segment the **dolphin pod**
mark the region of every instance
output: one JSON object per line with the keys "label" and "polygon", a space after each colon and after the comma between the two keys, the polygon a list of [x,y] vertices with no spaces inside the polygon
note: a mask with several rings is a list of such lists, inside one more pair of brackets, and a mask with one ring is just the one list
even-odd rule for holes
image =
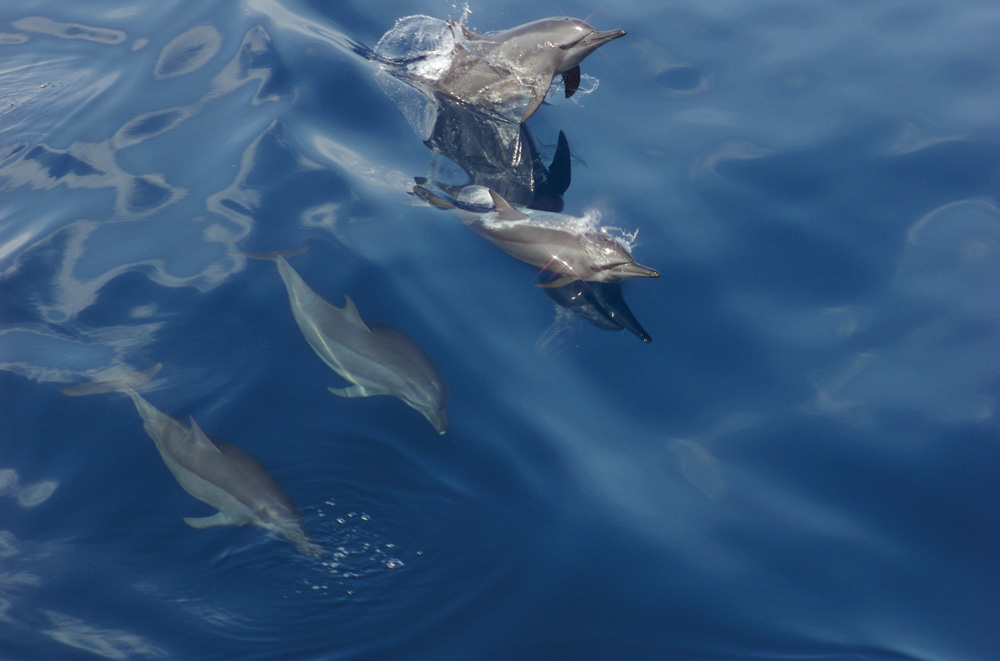
{"label": "dolphin pod", "polygon": [[344,388],[328,388],[332,394],[344,397],[393,396],[424,415],[439,433],[444,434],[448,426],[447,406],[448,392],[443,379],[431,359],[411,338],[395,328],[362,319],[352,299],[348,295],[343,309],[332,305],[314,292],[288,263],[285,257],[300,254],[302,250],[290,252],[238,253],[244,257],[274,261],[287,290],[292,311],[299,328],[314,351],[331,369],[354,385]]}
{"label": "dolphin pod", "polygon": [[[561,213],[563,196],[570,183],[570,149],[561,131],[551,166],[545,166],[524,123],[541,106],[556,75],[562,76],[568,98],[581,86],[580,63],[599,47],[626,34],[624,30],[600,32],[578,18],[549,18],[483,36],[457,22],[409,16],[384,35],[371,56],[440,104],[426,146],[472,173],[472,185],[450,187],[419,177],[411,192],[433,206],[453,210],[467,226],[508,254],[555,276],[544,285],[552,300],[602,328],[629,331],[648,343],[651,339],[622,300],[620,280],[638,277],[658,278],[660,272],[634,262],[629,245],[593,223]],[[129,396],[167,467],[186,492],[217,510],[215,515],[183,520],[193,528],[252,524],[287,538],[306,556],[320,557],[323,551],[303,530],[301,513],[275,478],[249,453],[204,432],[191,416],[187,424],[155,408],[136,391],[159,373],[160,366],[98,382],[60,388],[65,395],[75,397],[117,392]],[[363,320],[350,296],[343,307],[332,305],[312,290],[286,260],[297,252],[231,253],[241,257],[273,261],[286,288],[293,315],[305,339],[323,362],[352,385],[328,390],[344,398],[392,395],[423,415],[442,435],[448,427],[448,390],[432,360],[410,337],[393,327]],[[415,50],[392,52],[392,48],[410,38]],[[503,109],[482,121],[480,109]],[[502,188],[516,204],[512,205],[495,189]]]}
{"label": "dolphin pod", "polygon": [[[624,29],[601,32],[579,19],[562,17],[542,19],[488,35],[478,34],[456,21],[435,22],[427,17],[415,16],[403,19],[379,41],[375,54],[390,63],[402,66],[401,74],[462,102],[483,108],[526,103],[519,121],[525,121],[541,106],[556,74],[563,76],[566,97],[571,97],[578,89],[581,77],[580,63],[599,47],[626,34]],[[430,54],[414,53],[412,58],[394,57],[391,49],[396,38],[413,35],[421,43],[431,41],[426,33],[443,25],[444,34],[437,34],[436,51]]]}
{"label": "dolphin pod", "polygon": [[217,509],[218,513],[209,517],[183,519],[187,524],[195,528],[205,528],[224,525],[239,526],[250,523],[283,536],[296,545],[299,551],[311,557],[320,557],[322,548],[311,542],[301,525],[302,515],[292,500],[273,476],[252,456],[235,446],[205,433],[190,416],[188,425],[154,407],[135,391],[161,371],[162,363],[141,372],[123,375],[110,380],[60,388],[63,394],[74,397],[120,392],[130,397],[142,420],[145,431],[152,439],[164,462],[184,490],[197,499]]}
{"label": "dolphin pod", "polygon": [[[465,224],[506,253],[557,277],[542,285],[553,302],[603,329],[627,329],[645,342],[652,341],[625,303],[619,281],[634,277],[659,277],[657,270],[634,263],[628,243],[586,220],[562,214],[563,196],[571,183],[571,152],[562,130],[549,167],[545,165],[525,121],[540,107],[557,73],[563,78],[567,98],[580,88],[580,62],[602,45],[625,35],[625,30],[598,31],[584,21],[567,17],[543,19],[498,32],[479,34],[458,21],[412,16],[402,18],[381,38],[371,56],[381,64],[379,69],[422,93],[415,103],[412,95],[400,95],[399,88],[384,87],[432,153],[428,177],[416,177],[417,186],[408,191],[436,207],[454,210]],[[453,169],[456,164],[467,177],[463,183]]]}

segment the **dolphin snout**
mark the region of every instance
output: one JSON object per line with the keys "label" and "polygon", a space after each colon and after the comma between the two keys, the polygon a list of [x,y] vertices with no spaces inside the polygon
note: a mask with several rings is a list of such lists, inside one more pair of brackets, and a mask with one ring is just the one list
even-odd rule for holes
{"label": "dolphin snout", "polygon": [[442,408],[443,409],[426,410],[428,409],[422,410],[422,412],[428,420],[440,434],[445,434],[446,431],[449,425],[449,418],[446,410]]}
{"label": "dolphin snout", "polygon": [[623,278],[632,277],[645,277],[656,278],[660,277],[660,273],[656,270],[636,263],[626,263],[615,267],[613,270]]}
{"label": "dolphin snout", "polygon": [[603,31],[595,31],[583,39],[581,43],[597,47],[608,42],[626,35],[627,33],[625,29],[617,29],[619,30]]}

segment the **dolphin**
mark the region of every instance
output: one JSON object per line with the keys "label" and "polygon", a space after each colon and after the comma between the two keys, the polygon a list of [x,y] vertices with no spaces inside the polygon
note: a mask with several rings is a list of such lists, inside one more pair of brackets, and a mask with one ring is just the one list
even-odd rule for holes
{"label": "dolphin", "polygon": [[[453,30],[459,30],[462,38],[456,50],[456,63],[437,84],[437,88],[462,100],[475,100],[482,96],[521,95],[525,86],[530,93],[528,103],[520,121],[525,122],[542,103],[556,74],[561,74],[565,84],[565,97],[570,98],[579,87],[581,77],[580,63],[600,46],[625,35],[625,29],[600,32],[581,20],[568,17],[554,17],[535,21],[487,36],[476,33],[453,21],[448,21]],[[466,53],[475,58],[471,63]]]}
{"label": "dolphin", "polygon": [[546,288],[545,292],[553,302],[585,319],[599,328],[616,331],[625,329],[637,336],[645,343],[650,343],[652,339],[631,311],[623,297],[621,283],[605,283],[576,281],[557,288]]}
{"label": "dolphin", "polygon": [[327,388],[331,393],[343,397],[394,396],[426,417],[439,433],[444,434],[449,424],[446,409],[448,393],[444,380],[427,354],[409,337],[395,328],[362,319],[353,300],[348,295],[343,309],[330,304],[313,291],[288,263],[285,257],[299,254],[305,250],[287,252],[234,253],[238,256],[274,261],[287,290],[294,318],[309,344],[328,367],[354,385],[344,388]]}
{"label": "dolphin", "polygon": [[121,392],[130,397],[143,421],[145,431],[153,440],[164,462],[184,490],[197,499],[219,510],[215,515],[198,518],[184,518],[185,523],[195,528],[229,525],[239,526],[250,523],[283,536],[296,545],[299,551],[311,557],[320,557],[323,548],[311,542],[301,525],[302,514],[274,477],[253,457],[239,448],[213,436],[208,436],[190,416],[188,425],[156,408],[137,393],[136,389],[155,377],[163,365],[158,364],[144,371],[122,375],[110,380],[60,388],[60,392],[72,397]]}
{"label": "dolphin", "polygon": [[541,287],[559,287],[577,280],[593,282],[614,282],[633,277],[659,277],[659,271],[635,263],[627,246],[602,229],[595,229],[586,220],[559,213],[527,209],[517,210],[494,190],[478,186],[465,186],[454,195],[418,177],[412,194],[439,208],[454,209],[462,221],[478,234],[515,258],[559,276]]}
{"label": "dolphin", "polygon": [[[486,35],[476,33],[457,21],[449,20],[445,24],[451,33],[451,40],[442,40],[441,44],[452,49],[443,62],[439,53],[414,57],[412,61],[404,62],[406,73],[463,102],[482,107],[501,105],[528,100],[519,122],[525,122],[542,103],[557,73],[564,79],[566,97],[571,97],[580,85],[580,63],[600,46],[625,35],[626,30],[598,31],[583,20],[567,17],[554,17],[535,21],[506,30]],[[425,17],[411,17],[397,22],[397,26],[383,37],[379,44],[395,44],[395,37],[406,35],[417,21],[434,21]],[[417,30],[418,44],[428,41],[428,37]],[[430,24],[418,23],[419,29],[431,28]],[[375,56],[383,49],[376,47]]]}

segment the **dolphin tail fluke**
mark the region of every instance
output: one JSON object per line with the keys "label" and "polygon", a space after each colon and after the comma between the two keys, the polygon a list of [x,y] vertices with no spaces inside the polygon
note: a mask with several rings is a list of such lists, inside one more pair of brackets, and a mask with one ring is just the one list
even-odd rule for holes
{"label": "dolphin tail fluke", "polygon": [[321,545],[314,543],[304,531],[300,528],[282,531],[283,535],[294,544],[299,552],[311,558],[319,558],[323,556],[325,551]]}
{"label": "dolphin tail fluke", "polygon": [[261,252],[232,252],[226,253],[231,256],[270,261],[278,261],[279,256],[288,259],[300,255],[308,251],[308,246],[296,249]]}
{"label": "dolphin tail fluke", "polygon": [[531,93],[529,97],[527,106],[519,122],[524,123],[542,104],[551,85],[553,76],[549,76],[545,79],[537,82],[537,84],[531,87]]}
{"label": "dolphin tail fluke", "polygon": [[412,191],[413,195],[433,206],[439,209],[447,210],[456,208],[454,204],[440,195],[430,188],[431,185],[428,179],[424,177],[414,177],[415,185]]}
{"label": "dolphin tail fluke", "polygon": [[120,375],[111,379],[73,386],[59,388],[60,392],[68,396],[74,397],[94,395],[115,392],[127,392],[143,385],[155,377],[162,367],[161,362],[146,370]]}
{"label": "dolphin tail fluke", "polygon": [[296,543],[296,547],[299,552],[314,559],[322,557],[324,553],[323,547],[315,543],[308,541]]}

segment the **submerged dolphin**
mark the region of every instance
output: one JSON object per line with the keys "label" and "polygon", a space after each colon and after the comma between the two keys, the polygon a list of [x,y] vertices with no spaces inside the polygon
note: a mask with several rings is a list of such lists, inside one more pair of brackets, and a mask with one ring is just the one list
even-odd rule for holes
{"label": "submerged dolphin", "polygon": [[517,259],[560,276],[542,287],[558,287],[577,280],[596,282],[614,282],[633,277],[659,277],[658,271],[635,263],[627,246],[603,230],[594,228],[584,220],[558,213],[527,209],[517,210],[493,190],[470,185],[452,195],[420,178],[412,193],[439,208],[454,209],[464,223],[493,244]]}
{"label": "submerged dolphin", "polygon": [[[454,20],[445,22],[451,33],[453,45],[450,53],[419,57],[406,64],[407,73],[425,81],[437,90],[466,103],[483,106],[512,103],[527,98],[527,105],[519,120],[525,122],[542,103],[556,74],[561,74],[565,83],[565,95],[570,98],[580,85],[580,63],[600,46],[627,34],[623,29],[601,32],[581,20],[567,17],[557,17],[539,20],[489,35],[477,34]],[[403,19],[379,42],[393,42],[394,33],[405,34],[413,27],[403,21],[433,21],[425,16]],[[439,62],[440,55],[447,55],[447,61]],[[420,23],[420,28],[431,27]]]}
{"label": "submerged dolphin", "polygon": [[296,545],[299,551],[312,557],[319,557],[323,549],[310,541],[301,524],[302,515],[291,499],[271,474],[254,458],[242,450],[218,438],[208,436],[191,417],[189,426],[155,408],[134,390],[155,377],[163,365],[159,364],[142,372],[123,375],[111,380],[60,388],[63,394],[74,397],[116,392],[122,392],[130,397],[142,419],[145,431],[153,440],[165,464],[186,492],[220,511],[215,515],[199,518],[184,518],[185,523],[197,529],[223,525],[239,526],[251,523],[283,536]]}
{"label": "submerged dolphin", "polygon": [[327,388],[331,393],[344,397],[365,397],[377,395],[392,395],[423,414],[439,433],[445,433],[449,423],[446,408],[448,392],[443,379],[430,358],[411,338],[395,328],[362,319],[352,299],[347,295],[345,307],[339,308],[327,302],[312,290],[284,258],[303,251],[294,252],[238,253],[239,256],[274,261],[287,290],[292,311],[299,328],[312,348],[329,367],[354,385],[344,388]]}
{"label": "submerged dolphin", "polygon": [[637,336],[644,342],[650,343],[652,338],[641,325],[624,300],[621,283],[605,283],[576,281],[557,288],[546,288],[545,292],[553,302],[585,319],[599,328],[616,331],[625,329]]}

